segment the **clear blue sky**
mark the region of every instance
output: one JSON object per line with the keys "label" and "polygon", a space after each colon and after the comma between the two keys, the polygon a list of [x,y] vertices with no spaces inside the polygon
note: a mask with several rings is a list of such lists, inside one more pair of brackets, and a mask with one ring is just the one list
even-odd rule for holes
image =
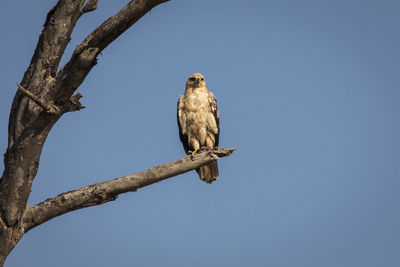
{"label": "clear blue sky", "polygon": [[[238,147],[234,155],[220,161],[220,179],[212,185],[205,184],[192,172],[119,197],[115,202],[69,213],[36,228],[24,236],[6,262],[7,267],[32,266],[194,266],[355,267],[400,267],[400,141],[400,34],[400,2],[396,0],[353,0],[199,1],[175,0],[155,8],[103,52],[94,68],[80,88],[86,109],[65,115],[54,127],[45,145],[38,174],[32,188],[30,206],[63,192],[104,180],[140,171],[184,156],[176,124],[176,103],[190,73],[204,73],[209,88],[218,97],[221,116],[220,147]],[[0,22],[1,32],[0,149],[2,154],[6,149],[8,116],[13,96],[32,55],[46,15],[56,1],[20,1],[3,0],[0,5]],[[122,7],[126,1],[100,1],[97,11],[84,15],[78,23],[64,62],[78,43],[97,25]]]}

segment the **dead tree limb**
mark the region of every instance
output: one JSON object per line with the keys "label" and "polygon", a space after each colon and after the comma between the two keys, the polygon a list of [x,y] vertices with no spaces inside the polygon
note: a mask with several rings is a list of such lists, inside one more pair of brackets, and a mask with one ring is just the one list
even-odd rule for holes
{"label": "dead tree limb", "polygon": [[61,194],[56,197],[48,199],[32,207],[28,208],[24,216],[23,225],[25,232],[53,218],[78,209],[103,204],[107,202],[115,200],[118,195],[126,192],[135,191],[140,188],[189,171],[196,169],[222,157],[229,156],[236,148],[229,149],[219,149],[211,151],[205,151],[195,155],[193,159],[189,156],[180,159],[175,161],[151,168],[147,170],[134,174],[127,175],[122,177],[91,185]]}

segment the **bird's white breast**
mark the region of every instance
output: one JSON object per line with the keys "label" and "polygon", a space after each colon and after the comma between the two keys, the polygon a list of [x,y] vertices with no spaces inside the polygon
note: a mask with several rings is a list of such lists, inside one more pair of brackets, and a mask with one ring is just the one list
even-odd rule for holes
{"label": "bird's white breast", "polygon": [[[204,145],[210,123],[208,122],[210,119],[210,115],[212,115],[207,91],[197,90],[189,94],[186,94],[183,99],[183,125],[182,129],[190,138],[194,138],[199,141],[200,145]],[[214,123],[215,125],[215,119],[211,116]]]}

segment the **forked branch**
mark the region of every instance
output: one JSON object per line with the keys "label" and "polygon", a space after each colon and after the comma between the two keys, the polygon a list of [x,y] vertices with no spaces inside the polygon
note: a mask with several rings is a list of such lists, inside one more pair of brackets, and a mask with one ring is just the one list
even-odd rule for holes
{"label": "forked branch", "polygon": [[129,175],[88,186],[61,194],[54,198],[48,199],[43,202],[28,208],[23,220],[23,227],[26,232],[35,227],[53,218],[75,210],[91,206],[99,205],[107,202],[115,200],[118,195],[124,193],[131,191],[136,191],[140,188],[163,180],[198,168],[222,157],[229,156],[236,148],[230,148],[228,149],[219,149],[200,152],[193,157],[189,156],[158,166],[149,169],[138,173]]}
{"label": "forked branch", "polygon": [[[57,95],[55,97],[56,101],[60,101],[62,102],[69,98],[80,85],[86,77],[89,72],[97,62],[97,56],[112,42],[116,39],[149,11],[156,6],[170,0],[132,0],[125,5],[118,13],[110,17],[88,35],[75,49],[73,54],[70,59],[61,69],[57,75],[56,90]],[[92,1],[94,5],[98,1]],[[63,90],[59,90],[59,88],[63,88]]]}

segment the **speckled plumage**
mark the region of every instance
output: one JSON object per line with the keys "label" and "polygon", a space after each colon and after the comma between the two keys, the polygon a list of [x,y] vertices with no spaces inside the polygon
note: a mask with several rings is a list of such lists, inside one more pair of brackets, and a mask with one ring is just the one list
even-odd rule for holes
{"label": "speckled plumage", "polygon": [[[204,77],[199,73],[195,73],[189,77],[186,86],[185,93],[179,97],[177,115],[180,137],[186,153],[202,148],[213,148],[218,146],[219,140],[220,125],[219,124],[219,115],[216,98],[213,93],[208,91],[206,85]],[[197,169],[200,179],[208,183],[215,181],[218,177],[218,167],[216,162],[210,164]]]}

